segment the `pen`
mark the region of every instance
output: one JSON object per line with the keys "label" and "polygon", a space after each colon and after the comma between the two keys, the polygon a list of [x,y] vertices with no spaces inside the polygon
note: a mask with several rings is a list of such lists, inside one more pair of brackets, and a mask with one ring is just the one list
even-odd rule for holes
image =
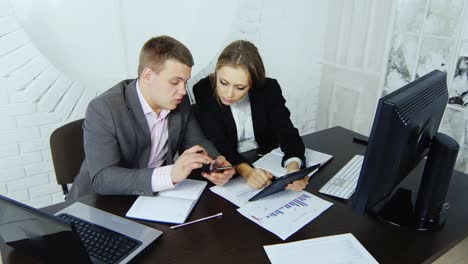
{"label": "pen", "polygon": [[173,229],[187,225],[203,221],[213,218],[217,217],[222,216],[222,212],[220,213],[206,217],[196,220],[181,224],[169,227],[172,229]]}

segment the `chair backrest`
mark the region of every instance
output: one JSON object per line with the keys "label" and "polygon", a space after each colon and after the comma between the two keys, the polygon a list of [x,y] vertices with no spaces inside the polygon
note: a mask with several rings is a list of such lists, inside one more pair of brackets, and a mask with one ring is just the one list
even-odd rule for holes
{"label": "chair backrest", "polygon": [[58,184],[62,185],[62,189],[65,195],[68,193],[68,189],[67,184],[72,183],[75,177],[78,173],[85,156],[83,144],[83,133],[82,126],[84,119],[80,119],[64,125],[56,129],[50,136],[50,143],[53,163]]}

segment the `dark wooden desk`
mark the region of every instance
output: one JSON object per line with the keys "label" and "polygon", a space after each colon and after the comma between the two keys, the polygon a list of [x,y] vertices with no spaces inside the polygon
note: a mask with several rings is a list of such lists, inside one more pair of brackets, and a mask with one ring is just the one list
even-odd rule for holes
{"label": "dark wooden desk", "polygon": [[[267,245],[345,233],[352,233],[380,263],[420,263],[443,251],[449,246],[465,237],[468,233],[468,176],[459,172],[453,175],[448,197],[451,206],[447,221],[443,229],[435,232],[426,232],[402,229],[383,223],[368,215],[358,215],[351,211],[349,202],[318,194],[317,190],[356,154],[364,154],[365,146],[353,142],[352,138],[355,133],[340,127],[333,128],[304,136],[306,147],[334,155],[334,159],[319,173],[310,180],[306,190],[335,204],[285,241],[240,215],[234,205],[206,189],[189,217],[188,221],[214,214],[223,211],[223,218],[206,221],[174,230],[168,229],[170,225],[140,221],[144,224],[161,230],[165,233],[159,240],[137,259],[137,263],[269,263],[268,258],[262,246]],[[96,196],[81,198],[82,202],[115,214],[123,216],[136,198],[119,196]],[[66,202],[43,209],[49,212],[55,212],[67,205]],[[8,250],[3,254],[14,257],[18,255]]]}

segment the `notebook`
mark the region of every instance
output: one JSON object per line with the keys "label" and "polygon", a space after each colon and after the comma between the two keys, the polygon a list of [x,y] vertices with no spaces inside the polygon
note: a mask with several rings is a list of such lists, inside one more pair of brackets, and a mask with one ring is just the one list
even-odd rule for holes
{"label": "notebook", "polygon": [[[276,148],[259,159],[255,162],[253,164],[255,168],[260,168],[265,170],[271,172],[274,177],[280,177],[288,173],[285,168],[281,166],[282,157],[284,155],[280,148]],[[321,167],[324,165],[334,157],[331,155],[316,151],[306,148],[305,151],[306,164],[305,167],[310,167],[319,163]]]}
{"label": "notebook", "polygon": [[178,224],[184,223],[190,213],[195,205],[208,182],[189,179],[185,179],[185,180],[177,184],[175,188],[168,190],[159,192],[156,196],[139,196],[125,216],[136,219]]}
{"label": "notebook", "polygon": [[[162,234],[160,231],[97,209],[81,203],[75,203],[56,213],[56,215],[52,215],[0,195],[0,240],[17,250],[49,263],[126,263],[130,261]],[[83,228],[58,216],[66,215],[74,218],[87,226],[91,227],[92,231],[102,231],[98,234],[111,235],[116,239],[122,239],[118,241],[114,240],[105,247],[109,250],[121,245],[121,240],[131,242],[122,246],[132,245],[123,255],[113,254],[107,259],[102,259],[102,254],[96,256],[97,252],[92,252],[89,244],[85,243],[86,237],[99,239],[98,236],[83,235]]]}

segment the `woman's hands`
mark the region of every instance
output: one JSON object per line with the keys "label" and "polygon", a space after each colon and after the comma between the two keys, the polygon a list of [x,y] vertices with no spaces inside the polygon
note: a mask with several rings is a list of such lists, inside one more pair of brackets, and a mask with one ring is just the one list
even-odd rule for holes
{"label": "woman's hands", "polygon": [[[273,177],[269,172],[259,168],[252,168],[249,164],[245,163],[240,163],[242,164],[237,165],[236,169],[239,174],[243,177],[252,188],[259,189],[263,188],[271,184]],[[298,191],[302,190],[306,187],[308,183],[309,177],[304,177],[304,178],[297,180],[292,183],[287,185],[285,189],[294,191]],[[299,162],[293,161],[287,164],[287,173],[291,173],[300,170]]]}
{"label": "woman's hands", "polygon": [[252,188],[259,189],[263,188],[271,183],[273,176],[268,172],[264,170],[257,168],[252,168],[249,164],[245,163],[241,163],[236,166],[236,169],[237,173],[241,175],[247,182]]}
{"label": "woman's hands", "polygon": [[[298,191],[302,190],[307,186],[309,178],[308,176],[307,176],[303,178],[295,181],[289,184],[285,187],[285,189],[294,191]],[[300,168],[299,163],[295,161],[293,161],[287,164],[287,172],[288,174],[299,170]]]}
{"label": "woman's hands", "polygon": [[246,177],[247,183],[252,187],[256,189],[260,189],[265,187],[272,183],[272,178],[273,178],[272,174],[264,170],[259,168],[255,168],[250,170]]}

